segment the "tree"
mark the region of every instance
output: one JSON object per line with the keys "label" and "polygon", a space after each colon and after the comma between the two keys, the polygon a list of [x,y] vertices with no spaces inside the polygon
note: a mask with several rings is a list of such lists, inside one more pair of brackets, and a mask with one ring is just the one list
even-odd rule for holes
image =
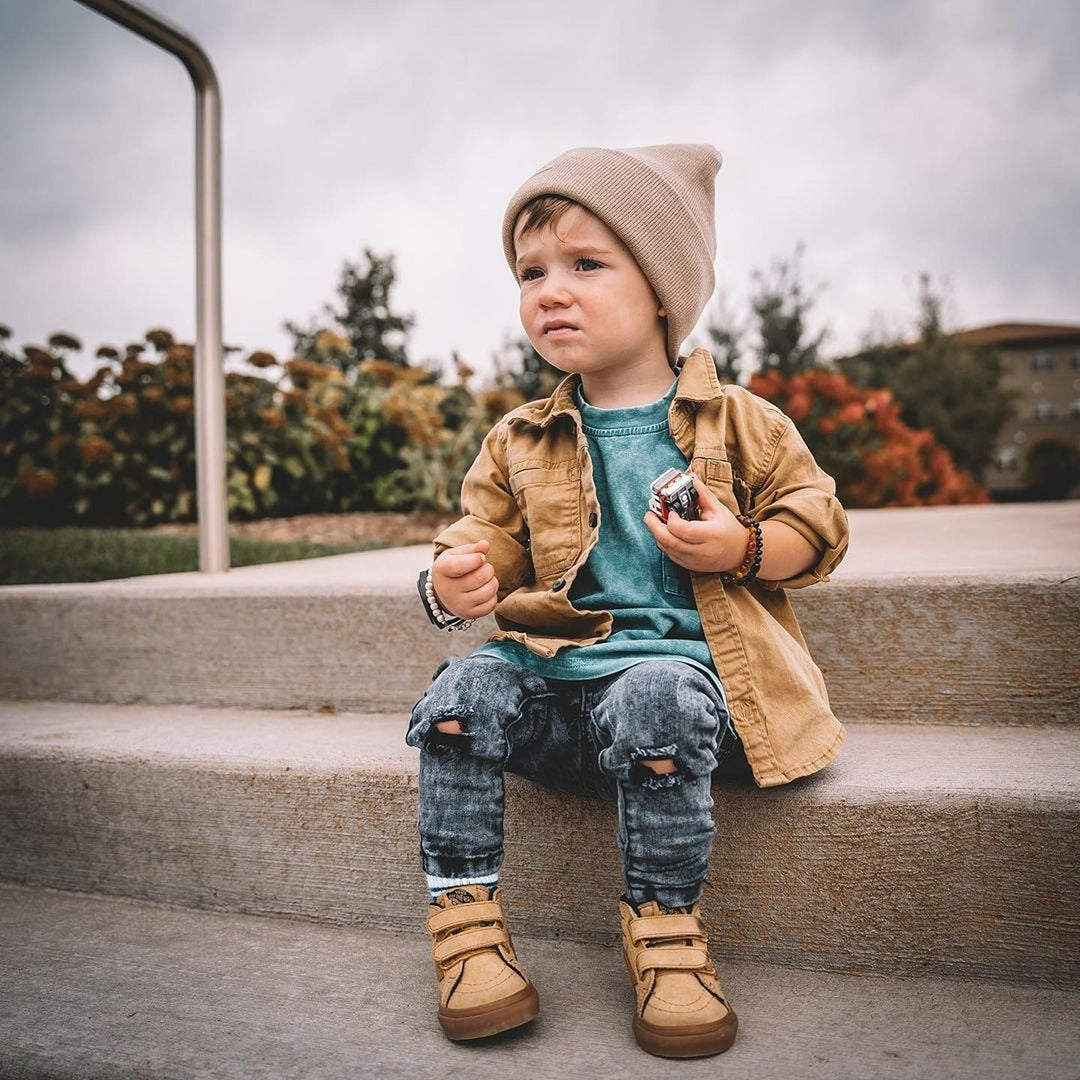
{"label": "tree", "polygon": [[342,302],[341,310],[324,304],[322,317],[312,320],[306,329],[288,320],[283,328],[292,335],[294,352],[299,358],[336,367],[347,373],[353,371],[366,359],[387,361],[398,366],[408,366],[407,336],[415,321],[412,315],[399,315],[392,310],[390,296],[395,279],[394,256],[378,254],[365,247],[362,262],[344,262],[337,293]]}
{"label": "tree", "polygon": [[[775,260],[769,271],[753,271],[748,318],[742,323],[733,311],[726,295],[720,291],[709,315],[706,346],[712,353],[718,377],[722,382],[737,383],[741,378],[775,371],[785,377],[825,365],[819,351],[828,331],[824,328],[810,337],[809,316],[816,302],[816,295],[808,295],[802,283],[801,262],[804,246],[799,243],[792,258]],[[751,341],[748,364],[745,342],[749,335]]]}
{"label": "tree", "polygon": [[918,336],[915,342],[881,341],[868,343],[860,353],[837,361],[839,368],[860,386],[891,389],[905,423],[916,428],[929,428],[949,451],[959,467],[979,477],[990,464],[1001,429],[1013,413],[1014,396],[1001,385],[1003,366],[1000,356],[991,349],[960,345],[942,326],[943,297],[934,290],[929,274],[920,276]]}
{"label": "tree", "polygon": [[828,332],[824,328],[812,337],[808,337],[808,317],[816,302],[816,296],[807,294],[801,282],[801,261],[805,246],[800,243],[791,259],[775,260],[768,274],[757,271],[753,274],[754,289],[751,300],[758,338],[755,348],[757,363],[756,372],[763,375],[773,370],[785,377],[821,366],[819,350]]}
{"label": "tree", "polygon": [[719,293],[706,325],[707,345],[712,355],[717,374],[721,382],[738,383],[740,374],[742,353],[742,341],[746,328],[739,326],[725,294]]}
{"label": "tree", "polygon": [[495,356],[495,383],[498,388],[517,390],[526,402],[549,396],[565,375],[547,362],[534,348],[528,338],[519,338],[505,342],[502,348]]}
{"label": "tree", "polygon": [[1080,450],[1063,440],[1047,438],[1033,443],[1026,456],[1023,476],[1026,497],[1035,500],[1054,500],[1067,498],[1073,490],[1080,486]]}

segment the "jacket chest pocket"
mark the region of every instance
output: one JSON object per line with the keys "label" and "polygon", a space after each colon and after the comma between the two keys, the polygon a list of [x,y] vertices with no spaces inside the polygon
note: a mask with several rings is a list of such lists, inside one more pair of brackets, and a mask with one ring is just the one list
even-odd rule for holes
{"label": "jacket chest pocket", "polygon": [[704,475],[709,488],[722,504],[734,514],[748,513],[751,502],[751,490],[741,477],[734,475],[731,464],[728,460],[720,458],[702,458],[694,460],[693,469],[699,475]]}
{"label": "jacket chest pocket", "polygon": [[536,578],[541,579],[555,575],[571,567],[579,558],[582,548],[580,471],[576,461],[534,461],[523,462],[515,466],[509,476],[510,486],[529,530],[530,553]]}

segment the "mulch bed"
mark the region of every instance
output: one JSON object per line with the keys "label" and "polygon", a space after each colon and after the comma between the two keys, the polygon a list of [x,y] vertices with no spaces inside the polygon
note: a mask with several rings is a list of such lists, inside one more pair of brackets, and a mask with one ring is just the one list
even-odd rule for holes
{"label": "mulch bed", "polygon": [[[383,512],[303,515],[287,518],[272,518],[253,521],[230,523],[230,535],[240,538],[276,542],[300,540],[315,544],[344,545],[362,541],[375,541],[394,546],[403,546],[428,543],[443,528],[459,516],[428,511],[411,513]],[[196,524],[158,524],[150,532],[185,535],[197,533]]]}

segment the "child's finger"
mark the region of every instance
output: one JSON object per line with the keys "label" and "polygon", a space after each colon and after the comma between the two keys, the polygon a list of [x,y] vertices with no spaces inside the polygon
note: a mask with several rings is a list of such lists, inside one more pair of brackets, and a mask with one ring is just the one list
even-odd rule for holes
{"label": "child's finger", "polygon": [[446,550],[443,554],[445,556],[461,556],[473,554],[477,554],[486,555],[490,548],[490,542],[486,540],[481,540],[470,544],[457,546]]}
{"label": "child's finger", "polygon": [[466,576],[483,566],[486,558],[480,553],[460,555],[447,552],[440,559],[436,568],[437,573],[446,578],[455,580]]}
{"label": "child's finger", "polygon": [[695,474],[695,485],[698,495],[699,511],[702,517],[708,517],[723,509],[723,505],[708,486],[705,480]]}
{"label": "child's finger", "polygon": [[670,515],[666,524],[654,513],[650,511],[645,517],[645,522],[659,549],[668,556],[677,559],[686,547],[675,535],[670,527],[676,516]]}
{"label": "child's finger", "polygon": [[493,567],[486,562],[471,572],[454,579],[455,586],[463,593],[473,592],[485,586],[495,578],[495,572]]}
{"label": "child's finger", "polygon": [[464,609],[462,613],[463,617],[475,619],[481,618],[493,612],[497,605],[496,598],[493,594],[490,598],[483,602],[471,605]]}
{"label": "child's finger", "polygon": [[457,578],[467,575],[485,564],[486,560],[486,554],[490,546],[488,541],[480,541],[473,544],[461,546],[445,550],[436,560],[436,565],[439,573],[449,578]]}
{"label": "child's finger", "polygon": [[467,602],[475,607],[484,605],[497,597],[499,586],[498,579],[493,576],[482,584],[475,588],[465,590],[463,595]]}
{"label": "child's finger", "polygon": [[659,547],[663,548],[663,545],[666,540],[668,535],[666,527],[659,517],[654,512],[650,511],[644,515],[644,521],[648,529]]}
{"label": "child's finger", "polygon": [[666,524],[669,532],[675,539],[685,544],[696,544],[704,542],[705,538],[702,534],[705,530],[703,530],[701,521],[687,521],[676,514],[670,513]]}

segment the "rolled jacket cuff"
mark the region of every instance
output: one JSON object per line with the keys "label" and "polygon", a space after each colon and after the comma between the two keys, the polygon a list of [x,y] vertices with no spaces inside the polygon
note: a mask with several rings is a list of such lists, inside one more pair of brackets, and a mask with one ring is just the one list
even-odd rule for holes
{"label": "rolled jacket cuff", "polygon": [[[789,509],[781,507],[771,511],[767,508],[760,513],[759,522],[776,521],[788,526],[798,533],[820,553],[818,561],[802,573],[781,581],[769,581],[759,578],[757,583],[770,590],[800,588],[827,580],[844,557],[848,546],[848,533],[846,527],[840,531],[842,535],[833,538],[833,542],[814,528],[803,518]],[[844,520],[846,526],[846,514]]]}

